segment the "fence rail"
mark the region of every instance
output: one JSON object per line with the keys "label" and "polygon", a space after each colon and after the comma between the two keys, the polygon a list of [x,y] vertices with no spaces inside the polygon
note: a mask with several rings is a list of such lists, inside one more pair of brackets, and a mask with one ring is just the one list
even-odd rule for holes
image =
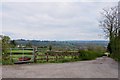
{"label": "fence rail", "polygon": [[[10,60],[14,62],[19,62],[19,58],[22,57],[27,56],[31,57],[31,61],[36,63],[38,61],[47,61],[45,62],[53,61],[57,61],[61,60],[70,59],[79,58],[80,53],[76,52],[61,52],[49,51],[43,54],[39,54],[39,51],[33,48],[12,48],[8,49],[10,50],[9,54],[10,52]],[[27,50],[31,50],[29,51],[31,52],[28,51],[28,53],[24,52]],[[14,54],[15,53],[17,54]]]}
{"label": "fence rail", "polygon": [[55,53],[57,54],[51,54],[45,53],[47,54],[37,54],[35,58],[36,63],[39,59],[40,60],[42,61],[43,60],[47,62],[50,60],[51,61],[52,60],[53,61],[64,60],[65,58],[66,57],[71,59],[78,58],[78,57],[80,53],[78,53],[66,54],[68,53],[60,54]]}

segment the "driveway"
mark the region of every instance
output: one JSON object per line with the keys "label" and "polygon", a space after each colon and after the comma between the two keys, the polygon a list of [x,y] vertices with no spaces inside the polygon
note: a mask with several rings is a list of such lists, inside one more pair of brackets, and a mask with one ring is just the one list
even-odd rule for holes
{"label": "driveway", "polygon": [[65,63],[56,63],[40,64],[22,64],[16,65],[2,66],[2,77],[5,78],[118,78],[118,66],[117,61],[116,63],[113,59],[106,57],[102,57],[100,58],[95,59],[97,60],[85,61],[81,61]]}

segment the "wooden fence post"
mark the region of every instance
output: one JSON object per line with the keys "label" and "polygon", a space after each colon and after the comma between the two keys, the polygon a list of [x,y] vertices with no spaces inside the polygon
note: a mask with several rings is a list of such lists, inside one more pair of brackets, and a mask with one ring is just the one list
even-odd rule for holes
{"label": "wooden fence post", "polygon": [[13,62],[12,57],[12,48],[10,48],[10,61]]}
{"label": "wooden fence post", "polygon": [[48,62],[49,61],[48,54],[47,52],[46,54],[46,61]]}
{"label": "wooden fence post", "polygon": [[56,62],[58,57],[56,53],[56,55]]}
{"label": "wooden fence post", "polygon": [[72,55],[72,60],[74,57],[73,52],[71,55]]}
{"label": "wooden fence post", "polygon": [[36,59],[37,55],[37,51],[36,53],[35,49],[33,49],[34,53],[33,51],[34,57],[34,63],[38,62],[37,61]]}

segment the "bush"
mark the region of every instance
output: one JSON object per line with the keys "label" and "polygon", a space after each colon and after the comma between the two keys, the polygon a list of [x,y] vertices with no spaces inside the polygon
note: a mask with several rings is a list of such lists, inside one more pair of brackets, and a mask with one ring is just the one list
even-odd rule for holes
{"label": "bush", "polygon": [[10,60],[10,56],[6,55],[8,56],[4,55],[2,57],[2,64],[5,65],[10,65],[14,63]]}
{"label": "bush", "polygon": [[82,60],[92,60],[97,58],[98,57],[102,57],[103,55],[103,53],[99,53],[94,51],[88,51],[83,50],[79,51],[80,53],[79,58]]}
{"label": "bush", "polygon": [[116,54],[118,55],[116,55],[112,53],[113,54],[109,54],[111,55],[109,56],[115,60],[120,62],[120,55]]}
{"label": "bush", "polygon": [[2,63],[2,65],[12,65],[14,63],[9,60],[4,60],[3,58]]}

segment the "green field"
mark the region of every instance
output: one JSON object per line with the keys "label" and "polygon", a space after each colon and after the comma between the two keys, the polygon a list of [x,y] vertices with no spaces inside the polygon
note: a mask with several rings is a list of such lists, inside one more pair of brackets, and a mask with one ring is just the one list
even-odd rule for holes
{"label": "green field", "polygon": [[13,50],[8,52],[15,53],[33,53],[33,51],[31,50]]}

